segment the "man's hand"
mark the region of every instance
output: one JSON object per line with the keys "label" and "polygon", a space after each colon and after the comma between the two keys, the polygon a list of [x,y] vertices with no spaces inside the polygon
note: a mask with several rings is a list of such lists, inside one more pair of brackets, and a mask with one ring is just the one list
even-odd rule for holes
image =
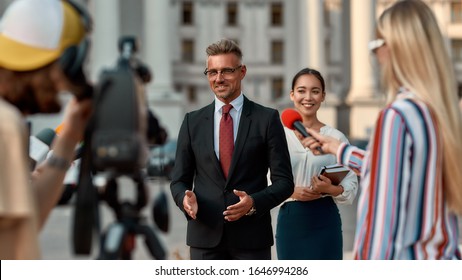
{"label": "man's hand", "polygon": [[90,99],[79,101],[74,97],[68,102],[65,110],[62,129],[60,133],[60,137],[68,139],[73,141],[77,143],[83,140],[84,136],[85,129],[88,121],[91,116],[93,108],[92,107],[92,103]]}
{"label": "man's hand", "polygon": [[183,206],[185,211],[192,219],[196,219],[196,217],[198,210],[198,206],[196,196],[194,192],[189,190],[186,190],[185,195],[183,201]]}
{"label": "man's hand", "polygon": [[227,207],[226,211],[223,212],[224,218],[225,220],[230,221],[235,221],[239,219],[246,214],[247,214],[252,207],[254,202],[251,196],[248,195],[245,191],[233,190],[234,194],[239,197],[239,202],[235,204],[231,205]]}
{"label": "man's hand", "polygon": [[73,77],[69,77],[64,71],[61,64],[57,61],[51,65],[52,69],[51,70],[50,76],[53,81],[58,92],[69,92],[73,94],[79,101],[85,99],[92,97],[93,93],[93,87],[89,83],[82,69],[79,70]]}

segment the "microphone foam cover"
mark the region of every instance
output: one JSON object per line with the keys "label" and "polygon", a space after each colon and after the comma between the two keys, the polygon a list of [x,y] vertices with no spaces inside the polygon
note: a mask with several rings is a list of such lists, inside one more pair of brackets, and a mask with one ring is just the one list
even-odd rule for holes
{"label": "microphone foam cover", "polygon": [[35,137],[50,147],[56,134],[54,130],[50,128],[46,128],[37,133]]}
{"label": "microphone foam cover", "polygon": [[302,118],[298,111],[288,108],[290,109],[285,109],[281,114],[282,123],[288,128],[293,130],[295,129],[294,124],[297,121],[302,121]]}

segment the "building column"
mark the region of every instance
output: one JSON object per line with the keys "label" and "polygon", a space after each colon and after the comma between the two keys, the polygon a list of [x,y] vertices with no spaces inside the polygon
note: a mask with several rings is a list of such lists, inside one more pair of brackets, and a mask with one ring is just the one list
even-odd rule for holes
{"label": "building column", "polygon": [[146,86],[149,106],[158,118],[161,123],[167,130],[170,139],[175,139],[180,128],[184,113],[183,102],[179,94],[174,92],[173,85],[172,59],[170,53],[170,38],[171,38],[169,17],[170,19],[170,0],[144,0],[143,19],[145,42],[142,43],[145,56],[145,61],[153,73],[153,80]]}
{"label": "building column", "polygon": [[350,108],[350,138],[360,138],[364,139],[369,137],[375,124],[375,118],[383,104],[382,102],[383,98],[378,93],[372,65],[373,60],[367,46],[369,41],[375,37],[375,26],[376,22],[375,11],[375,0],[373,1],[351,1],[351,12],[350,16],[351,26],[351,83],[349,92],[346,101]]}
{"label": "building column", "polygon": [[[300,29],[303,49],[301,49],[302,59],[302,68],[308,67],[318,70],[324,78],[328,77],[326,62],[326,38],[326,28],[324,18],[324,0],[303,0],[300,16],[302,19],[302,28]],[[318,114],[319,119],[328,125],[337,128],[337,106],[339,105],[339,101],[337,95],[331,92],[329,88],[326,88],[326,99],[322,104]],[[301,68],[296,70],[296,71],[301,70]]]}
{"label": "building column", "polygon": [[313,68],[319,71],[322,75],[326,75],[325,72],[326,67],[325,54],[325,30],[324,15],[323,0],[306,0],[307,11],[308,17],[306,22],[307,26],[306,39],[305,37],[307,47],[308,55],[307,67]]}
{"label": "building column", "polygon": [[97,81],[101,72],[105,68],[110,68],[114,67],[119,56],[118,46],[118,42],[120,30],[119,1],[107,0],[94,0],[89,3],[93,24],[93,29],[91,33],[90,62],[90,79],[93,81]]}
{"label": "building column", "polygon": [[154,82],[149,85],[150,89],[153,89],[153,94],[170,94],[172,91],[172,67],[170,59],[169,28],[168,16],[169,12],[169,0],[155,0],[157,1],[144,0],[144,12],[145,42],[143,42],[143,49],[147,63],[153,71],[154,77]]}

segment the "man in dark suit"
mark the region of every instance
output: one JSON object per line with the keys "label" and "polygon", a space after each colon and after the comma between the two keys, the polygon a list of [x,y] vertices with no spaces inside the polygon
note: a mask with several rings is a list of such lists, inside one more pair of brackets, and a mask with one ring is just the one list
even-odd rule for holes
{"label": "man in dark suit", "polygon": [[[204,73],[208,78],[210,87],[215,94],[214,102],[196,111],[186,114],[179,133],[175,164],[172,173],[171,191],[176,204],[185,214],[188,220],[187,235],[187,243],[190,247],[191,259],[271,259],[271,247],[274,243],[271,221],[270,210],[281,203],[292,194],[294,184],[285,134],[277,110],[265,107],[251,101],[244,96],[241,90],[241,82],[246,74],[247,68],[242,62],[242,53],[239,47],[231,40],[224,39],[207,47],[207,67]],[[224,153],[222,134],[226,129],[231,129],[231,152],[227,157]],[[224,114],[223,118],[233,123],[226,128],[220,124],[227,104],[233,105],[226,118]],[[272,185],[268,185],[268,170]],[[224,162],[228,156],[230,162]]]}

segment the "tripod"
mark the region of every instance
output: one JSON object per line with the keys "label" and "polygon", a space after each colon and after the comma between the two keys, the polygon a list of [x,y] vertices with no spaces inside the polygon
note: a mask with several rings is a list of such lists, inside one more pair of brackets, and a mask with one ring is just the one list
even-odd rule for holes
{"label": "tripod", "polygon": [[111,179],[108,183],[103,198],[114,211],[116,216],[117,220],[108,226],[107,230],[101,235],[100,250],[99,255],[97,259],[132,259],[132,254],[135,248],[135,242],[136,236],[140,235],[144,237],[145,244],[153,258],[160,260],[166,259],[166,253],[163,246],[154,231],[149,225],[145,224],[145,219],[140,212],[147,203],[147,192],[144,182],[140,176],[134,179],[137,185],[137,198],[136,203],[125,202],[119,202],[118,195],[118,185],[115,179]]}

